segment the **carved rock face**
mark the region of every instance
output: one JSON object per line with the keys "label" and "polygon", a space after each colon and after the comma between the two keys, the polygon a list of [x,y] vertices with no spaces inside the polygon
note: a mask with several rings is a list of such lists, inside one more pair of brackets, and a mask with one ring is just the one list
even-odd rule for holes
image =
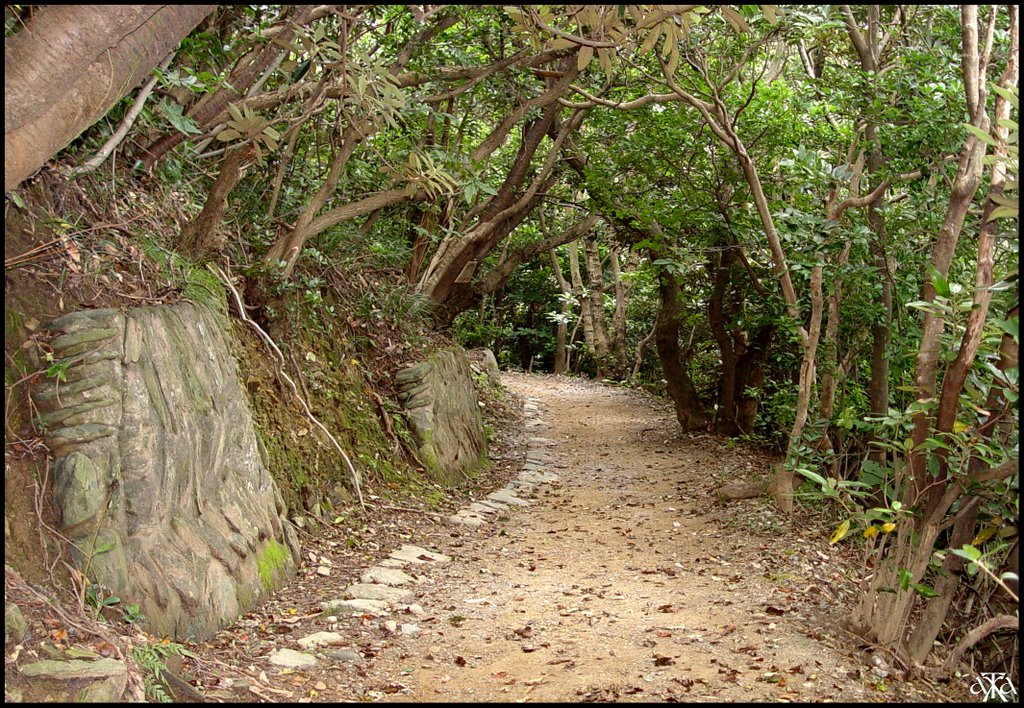
{"label": "carved rock face", "polygon": [[487,446],[477,398],[473,386],[469,364],[462,349],[457,347],[436,352],[425,361],[399,371],[394,378],[400,392],[398,397],[404,406],[408,423],[418,446],[417,456],[437,481],[450,484],[460,482],[465,475],[487,464]]}
{"label": "carved rock face", "polygon": [[219,318],[205,308],[186,303],[171,306],[75,312],[48,323],[57,364],[67,364],[65,381],[47,380],[36,394],[55,463],[54,498],[62,514],[62,531],[75,543],[75,561],[103,590],[140,605],[150,632],[180,639],[207,637],[249,608],[297,567],[298,547],[292,531],[284,522],[284,503],[260,453],[249,410]]}

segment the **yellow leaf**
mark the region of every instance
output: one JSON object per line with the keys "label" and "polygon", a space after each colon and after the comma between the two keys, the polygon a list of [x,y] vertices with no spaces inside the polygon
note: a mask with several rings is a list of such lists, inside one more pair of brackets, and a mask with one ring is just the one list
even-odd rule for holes
{"label": "yellow leaf", "polygon": [[760,8],[765,17],[772,26],[776,26],[778,24],[778,20],[775,6],[771,5],[759,5]]}
{"label": "yellow leaf", "polygon": [[990,526],[981,530],[971,542],[971,546],[978,546],[982,544],[994,535],[998,529],[997,527]]}
{"label": "yellow leaf", "polygon": [[661,25],[656,25],[646,37],[639,50],[640,54],[645,54],[649,52],[653,49],[661,34]]}
{"label": "yellow leaf", "polygon": [[896,529],[896,523],[888,522],[882,525],[881,529],[883,533],[890,533]]}
{"label": "yellow leaf", "polygon": [[720,8],[723,14],[733,27],[739,32],[750,32],[750,27],[740,13],[733,9],[727,6],[721,6]]}
{"label": "yellow leaf", "polygon": [[961,421],[955,421],[953,427],[954,432],[959,433],[966,431],[969,427],[969,425]]}
{"label": "yellow leaf", "polygon": [[578,68],[581,72],[585,69],[594,57],[594,47],[583,45],[580,49],[578,56]]}
{"label": "yellow leaf", "polygon": [[835,544],[848,534],[850,526],[850,520],[848,519],[840,524],[830,536],[829,543],[833,545]]}
{"label": "yellow leaf", "polygon": [[552,50],[570,49],[576,47],[577,43],[567,38],[559,37],[548,40],[547,47]]}
{"label": "yellow leaf", "polygon": [[877,536],[879,532],[879,527],[872,525],[864,530],[863,534],[864,538],[869,539],[873,538]]}

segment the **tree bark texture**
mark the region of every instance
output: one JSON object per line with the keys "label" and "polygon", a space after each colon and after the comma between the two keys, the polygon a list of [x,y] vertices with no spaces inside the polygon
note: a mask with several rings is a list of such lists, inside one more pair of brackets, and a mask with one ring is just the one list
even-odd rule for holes
{"label": "tree bark texture", "polygon": [[37,11],[29,25],[5,40],[5,191],[15,187],[110,110],[113,105],[135,87],[216,7],[211,5],[147,6],[47,5]]}
{"label": "tree bark texture", "polygon": [[801,480],[795,479],[795,472],[792,467],[797,458],[797,447],[801,442],[808,415],[809,405],[815,380],[817,346],[820,338],[823,306],[822,285],[822,265],[815,265],[812,269],[810,282],[811,298],[811,314],[807,335],[802,339],[803,355],[799,379],[799,386],[795,418],[789,440],[787,463],[781,467],[772,484],[772,492],[775,502],[782,511],[789,512],[793,510],[793,491]]}
{"label": "tree bark texture", "polygon": [[568,299],[571,295],[571,287],[564,277],[560,265],[556,251],[553,247],[549,252],[553,274],[559,287],[561,295],[561,317],[557,323],[555,356],[553,373],[557,375],[564,374],[567,369],[566,345],[567,341],[567,317],[569,310]]}
{"label": "tree bark texture", "polygon": [[[981,182],[986,144],[970,133],[961,152],[945,218],[932,250],[931,266],[943,277],[947,277],[966,216]],[[978,10],[976,6],[965,5],[961,7],[963,46],[962,50],[966,99],[971,111],[971,124],[987,132],[990,124],[983,99],[986,94],[985,83],[978,78],[979,65],[986,63],[978,55]],[[927,401],[936,398],[936,385],[940,355],[940,340],[945,324],[945,317],[930,311],[925,313],[921,338],[915,364],[915,380],[916,396],[919,401]],[[904,503],[915,505],[930,484],[925,453],[916,451],[910,454],[910,465],[913,483],[906,486]],[[934,418],[924,411],[915,415],[912,437],[914,448],[918,449],[932,433]],[[925,280],[922,297],[923,302],[934,303],[937,294],[931,278]]]}
{"label": "tree bark texture", "polygon": [[182,234],[183,247],[194,259],[216,258],[225,247],[225,240],[220,231],[220,223],[228,204],[228,197],[243,175],[246,163],[254,156],[255,150],[253,145],[250,144],[228,150],[222,163],[217,177],[212,185],[200,214],[183,229]]}
{"label": "tree bark texture", "polygon": [[659,294],[661,302],[656,321],[656,347],[667,383],[667,390],[673,401],[678,422],[684,431],[705,430],[710,422],[710,418],[705,411],[690,377],[679,341],[681,306],[679,300],[680,288],[674,277],[661,270],[659,274]]}

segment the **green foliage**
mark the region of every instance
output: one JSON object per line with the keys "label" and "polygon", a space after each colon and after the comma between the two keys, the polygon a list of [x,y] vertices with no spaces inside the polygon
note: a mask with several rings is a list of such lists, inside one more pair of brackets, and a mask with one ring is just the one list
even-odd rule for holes
{"label": "green foliage", "polygon": [[170,656],[179,656],[195,658],[195,654],[180,644],[165,640],[133,645],[130,653],[134,662],[144,670],[144,688],[147,696],[157,702],[173,702],[173,698],[167,693],[162,681],[162,675],[168,670],[164,660]]}
{"label": "green foliage", "polygon": [[103,588],[95,584],[89,584],[85,590],[85,603],[94,610],[94,617],[99,618],[103,610],[120,604],[121,600],[118,596],[104,594]]}
{"label": "green foliage", "polygon": [[123,618],[126,623],[131,624],[139,623],[145,621],[145,615],[141,612],[140,607],[137,603],[129,603],[122,607]]}
{"label": "green foliage", "polygon": [[282,544],[274,539],[269,539],[257,557],[257,567],[259,576],[264,589],[269,591],[275,581],[282,573],[289,557],[288,549]]}

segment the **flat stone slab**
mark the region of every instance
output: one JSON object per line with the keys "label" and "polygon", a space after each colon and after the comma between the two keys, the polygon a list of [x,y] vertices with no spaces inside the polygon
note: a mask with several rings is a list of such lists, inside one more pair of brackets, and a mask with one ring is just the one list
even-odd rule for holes
{"label": "flat stone slab", "polygon": [[412,590],[404,588],[394,587],[386,585],[361,583],[349,585],[345,592],[354,599],[381,601],[398,603],[407,602],[415,597]]}
{"label": "flat stone slab", "polygon": [[488,494],[487,498],[503,503],[520,507],[525,507],[530,506],[530,502],[515,496],[510,492],[504,489]]}
{"label": "flat stone slab", "polygon": [[399,560],[394,558],[387,558],[380,561],[379,565],[386,568],[394,568],[399,569],[405,567],[410,561]]}
{"label": "flat stone slab", "polygon": [[486,515],[501,514],[501,510],[491,506],[483,504],[479,502],[475,502],[469,505],[468,510],[475,513]]}
{"label": "flat stone slab", "polygon": [[271,664],[288,668],[307,668],[316,666],[318,662],[316,658],[309,654],[286,648],[282,648],[274,651],[268,656],[268,660]]}
{"label": "flat stone slab", "polygon": [[347,649],[341,650],[328,650],[324,652],[324,655],[333,660],[345,663],[363,663],[363,657],[358,652]]}
{"label": "flat stone slab", "polygon": [[362,583],[396,586],[404,585],[416,582],[415,578],[398,569],[375,566],[362,574],[360,578]]}
{"label": "flat stone slab", "polygon": [[532,446],[544,447],[547,446],[553,446],[555,443],[551,440],[547,438],[534,436],[528,439],[528,444]]}
{"label": "flat stone slab", "polygon": [[526,482],[538,484],[559,481],[560,477],[556,473],[550,472],[546,472],[536,469],[525,470],[519,474],[518,479]]}
{"label": "flat stone slab", "polygon": [[357,599],[327,601],[321,604],[321,609],[325,612],[337,614],[350,613],[361,614],[384,615],[390,613],[390,606],[388,600],[377,599],[355,598]]}
{"label": "flat stone slab", "polygon": [[485,500],[479,500],[473,503],[480,504],[485,507],[488,507],[496,511],[506,511],[509,509],[509,505],[505,504],[492,500]]}
{"label": "flat stone slab", "polygon": [[35,678],[47,678],[61,680],[86,679],[105,679],[113,677],[123,677],[127,681],[127,669],[123,663],[111,658],[105,658],[94,661],[76,660],[43,660],[20,667],[20,671],[23,675]]}
{"label": "flat stone slab", "polygon": [[[20,672],[27,677],[31,677],[25,698],[30,700],[53,701],[69,703],[82,702],[96,702],[109,703],[121,701],[128,679],[128,671],[123,663],[111,658],[104,658],[93,661],[79,660],[43,660],[20,667]],[[84,682],[86,686],[74,686]],[[38,690],[42,695],[35,695]]]}
{"label": "flat stone slab", "polygon": [[399,548],[392,552],[389,556],[391,559],[419,564],[432,563],[445,563],[451,560],[449,556],[439,553],[433,552],[411,544],[404,544]]}
{"label": "flat stone slab", "polygon": [[343,644],[345,641],[341,634],[334,632],[318,632],[296,640],[302,649],[307,650],[314,649],[320,647]]}
{"label": "flat stone slab", "polygon": [[456,514],[447,518],[450,523],[474,527],[478,527],[488,523],[488,519],[479,514],[465,510],[461,510]]}
{"label": "flat stone slab", "polygon": [[501,493],[506,491],[516,497],[530,497],[535,495],[535,491],[538,483],[531,482],[520,479],[512,479],[503,490],[499,490]]}

